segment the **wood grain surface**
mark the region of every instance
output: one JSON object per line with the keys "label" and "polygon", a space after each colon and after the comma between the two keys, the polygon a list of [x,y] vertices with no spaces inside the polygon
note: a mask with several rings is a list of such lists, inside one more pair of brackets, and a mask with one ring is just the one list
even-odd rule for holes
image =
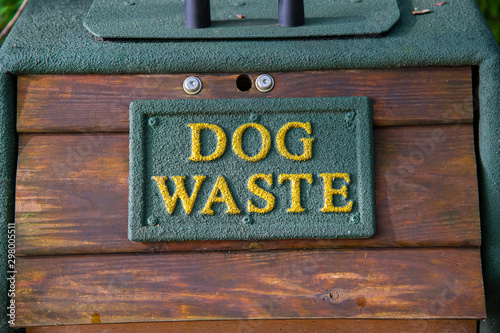
{"label": "wood grain surface", "polygon": [[[28,333],[59,332],[337,332],[477,332],[477,320],[485,317],[484,294],[481,274],[479,208],[473,127],[472,80],[470,67],[382,69],[289,73],[271,73],[277,85],[269,94],[260,93],[253,87],[247,92],[238,91],[235,81],[239,74],[196,74],[204,83],[200,95],[187,96],[182,89],[182,80],[192,74],[128,75],[31,75],[18,77],[17,127],[20,134],[16,192],[16,327],[28,326]],[[143,99],[179,99],[324,97],[329,96],[369,96],[373,103],[377,232],[373,238],[364,240],[285,240],[132,243],[127,239],[129,102]],[[248,73],[254,79],[261,73]]]}
{"label": "wood grain surface", "polygon": [[20,135],[16,196],[16,234],[18,255],[44,255],[82,253],[109,253],[204,250],[285,249],[317,248],[368,247],[480,246],[478,195],[472,125],[426,127],[377,128],[374,133],[376,206],[377,233],[373,238],[364,240],[293,240],[131,243],[127,237],[128,175],[128,134],[90,134]]}
{"label": "wood grain surface", "polygon": [[247,333],[312,333],[316,332],[329,333],[372,333],[376,332],[387,333],[477,333],[477,321],[473,320],[375,320],[329,319],[293,320],[277,320],[201,321],[149,323],[112,324],[60,326],[47,326],[27,329],[27,333],[135,333],[139,332],[158,333],[218,333],[222,332]]}
{"label": "wood grain surface", "polygon": [[74,324],[163,321],[170,320],[273,319],[311,318],[410,319],[479,319],[485,316],[484,298],[479,249],[382,249],[378,250],[331,250],[255,252],[226,252],[108,255],[17,258],[16,324],[20,326],[33,326]]}
{"label": "wood grain surface", "polygon": [[[18,111],[17,124],[19,133],[57,132],[128,132],[128,104],[134,100],[152,99],[219,98],[273,98],[306,97],[367,96],[372,99],[375,126],[398,125],[411,125],[457,123],[472,123],[473,115],[471,73],[471,67],[421,68],[389,69],[379,70],[347,70],[316,72],[278,73],[269,73],[275,78],[275,87],[271,92],[264,94],[253,88],[245,92],[237,91],[236,80],[239,74],[195,74],[203,81],[203,91],[195,96],[187,95],[182,89],[183,80],[191,74],[139,75],[31,75],[18,77]],[[249,73],[253,80],[261,73]]]}

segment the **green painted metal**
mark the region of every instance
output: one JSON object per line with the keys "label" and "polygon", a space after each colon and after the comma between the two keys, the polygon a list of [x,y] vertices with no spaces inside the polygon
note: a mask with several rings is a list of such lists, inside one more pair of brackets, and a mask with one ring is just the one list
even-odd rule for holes
{"label": "green painted metal", "polygon": [[6,307],[12,308],[8,295],[12,293],[11,283],[15,281],[14,267],[12,267],[8,256],[10,248],[12,254],[14,242],[12,234],[9,230],[12,232],[12,224],[14,220],[15,186],[15,182],[17,155],[17,137],[15,127],[15,121],[16,115],[14,111],[16,103],[15,98],[15,78],[11,75],[4,72],[5,68],[0,67],[1,72],[0,79],[0,185],[0,232],[3,236],[0,240],[0,250],[2,254],[0,257],[0,301],[2,305],[0,313],[0,331],[4,332],[8,330],[8,321],[15,319],[15,304],[12,311]]}
{"label": "green painted metal", "polygon": [[[250,0],[246,1],[226,0],[211,0],[212,26],[204,29],[189,29],[184,26],[184,0],[137,0],[133,1],[115,0],[94,0],[84,21],[84,25],[95,35],[104,38],[155,38],[178,39],[261,38],[274,38],[334,36],[371,34],[380,34],[389,30],[397,21],[400,15],[399,8],[396,0],[370,0],[356,1],[342,0],[304,1],[306,20],[305,26],[290,28],[278,26],[278,2],[267,0]],[[241,14],[245,18],[237,18]]]}
{"label": "green painted metal", "polygon": [[[500,330],[500,189],[500,58],[498,46],[474,0],[451,0],[444,6],[436,7],[418,0],[402,0],[398,1],[401,17],[389,32],[379,37],[337,38],[310,38],[276,39],[207,40],[144,41],[132,40],[102,41],[92,36],[81,22],[91,6],[92,0],[31,0],[0,50],[2,103],[0,122],[5,129],[0,136],[2,160],[10,160],[0,164],[2,174],[7,175],[0,184],[0,193],[6,205],[2,204],[1,226],[5,232],[7,224],[13,221],[13,203],[15,163],[15,104],[12,96],[15,85],[15,75],[47,73],[68,74],[84,73],[105,74],[130,73],[176,73],[257,72],[409,67],[422,66],[451,66],[470,65],[479,67],[479,88],[476,101],[477,151],[483,246],[482,250],[487,312],[488,319],[481,326],[481,332],[494,333]],[[432,10],[429,14],[415,16],[411,13],[415,8]],[[7,294],[3,279],[1,303],[7,304]],[[1,314],[3,328],[7,327],[6,314]],[[1,276],[5,276],[7,266],[3,264]],[[7,234],[0,241],[6,246]],[[2,256],[2,263],[6,263],[6,257]]]}
{"label": "green painted metal", "polygon": [[[186,240],[349,238],[369,238],[375,233],[375,214],[373,168],[373,149],[371,105],[368,98],[352,97],[348,98],[331,98],[200,100],[136,101],[131,104],[130,115],[129,239],[140,242]],[[221,157],[210,161],[194,161],[190,159],[192,152],[192,129],[187,125],[201,123],[215,124],[224,131],[227,143]],[[243,124],[261,124],[270,134],[271,147],[265,158],[254,162],[242,159],[235,153],[233,133]],[[179,200],[173,213],[168,212],[154,176],[166,176],[170,196],[177,190],[171,176],[184,176],[188,195],[192,195],[195,175],[205,176],[192,211],[188,215]],[[327,213],[320,211],[324,206],[324,182],[321,173],[348,173],[350,182],[340,178],[333,182],[333,188],[339,189],[345,186],[348,190],[347,200],[341,195],[332,196],[334,207],[343,207],[353,202],[352,211],[347,213]],[[285,158],[278,149],[276,142],[279,130],[289,122],[310,123],[311,135],[302,128],[289,129],[285,143],[291,155],[302,155],[306,149],[301,138],[313,138],[311,159],[301,161]],[[267,206],[266,202],[248,190],[248,179],[255,174],[272,174],[272,186],[263,181],[257,182],[258,186],[271,193],[275,199],[274,209],[266,213],[248,212],[247,201],[251,200],[259,209]],[[239,213],[226,213],[228,206],[225,202],[212,205],[213,215],[201,213],[219,176],[225,178]],[[312,184],[304,179],[300,184],[300,199],[304,212],[288,212],[291,206],[291,181],[278,182],[279,174],[311,174]],[[242,139],[243,152],[248,156],[257,156],[263,147],[262,136],[255,128],[245,130]],[[208,156],[214,152],[218,142],[212,130],[203,130],[200,140],[202,156]]]}

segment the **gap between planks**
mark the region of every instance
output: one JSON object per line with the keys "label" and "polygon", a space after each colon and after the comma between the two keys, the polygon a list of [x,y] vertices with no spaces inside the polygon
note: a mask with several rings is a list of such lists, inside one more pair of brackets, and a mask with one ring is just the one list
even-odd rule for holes
{"label": "gap between planks", "polygon": [[100,324],[69,326],[57,326],[33,327],[27,328],[27,333],[96,333],[100,332],[115,333],[134,333],[138,332],[159,333],[169,332],[174,333],[209,333],[232,332],[244,332],[253,333],[260,332],[269,333],[278,332],[309,333],[313,332],[334,333],[360,333],[364,332],[377,333],[457,333],[477,333],[477,321],[473,320],[363,320],[341,319],[298,319],[294,320],[251,320],[229,321],[196,321],[174,322],[140,323],[118,324]]}

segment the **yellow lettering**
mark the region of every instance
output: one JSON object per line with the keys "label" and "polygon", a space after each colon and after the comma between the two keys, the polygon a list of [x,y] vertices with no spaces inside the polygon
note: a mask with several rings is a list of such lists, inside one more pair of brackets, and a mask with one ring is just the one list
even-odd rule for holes
{"label": "yellow lettering", "polygon": [[[233,150],[236,154],[238,156],[243,159],[248,161],[255,162],[259,161],[265,158],[270,150],[271,144],[271,137],[269,132],[263,125],[255,123],[249,123],[241,126],[234,132],[232,144]],[[247,128],[252,127],[256,129],[260,132],[262,140],[262,147],[259,153],[254,156],[250,157],[243,151],[242,146],[242,135]]]}
{"label": "yellow lettering", "polygon": [[191,197],[188,196],[185,189],[184,182],[185,176],[175,176],[171,177],[175,184],[176,184],[176,188],[173,196],[170,196],[166,184],[167,177],[163,176],[154,176],[153,178],[156,182],[164,200],[167,211],[172,214],[176,206],[177,201],[180,197],[183,206],[187,214],[190,214],[192,210],[199,190],[203,182],[207,178],[204,176],[197,175],[193,177],[196,183],[195,184]]}
{"label": "yellow lettering", "polygon": [[332,200],[334,195],[342,195],[346,200],[348,195],[347,188],[345,185],[340,189],[333,189],[332,185],[335,178],[342,178],[348,183],[350,183],[350,179],[349,174],[345,173],[324,173],[320,174],[324,181],[324,194],[325,202],[324,207],[320,210],[323,212],[334,212],[338,213],[345,212],[352,212],[353,201],[351,201],[345,206],[341,207],[337,207],[333,206]]}
{"label": "yellow lettering", "polygon": [[[203,123],[193,123],[188,125],[192,130],[192,138],[191,155],[189,159],[196,162],[203,161],[209,161],[214,160],[222,156],[225,151],[226,145],[226,135],[222,128],[218,126],[213,124]],[[217,137],[217,141],[216,150],[211,155],[205,156],[201,156],[201,150],[200,133],[202,129],[210,129],[215,133]]]}
{"label": "yellow lettering", "polygon": [[309,135],[312,133],[311,126],[309,122],[305,123],[301,122],[290,122],[286,124],[279,130],[276,138],[277,142],[277,147],[282,156],[292,160],[300,161],[304,161],[312,158],[312,144],[315,138],[302,138],[301,140],[303,143],[304,149],[304,153],[301,155],[294,155],[289,152],[285,144],[285,140],[286,134],[290,128],[304,128]]}
{"label": "yellow lettering", "polygon": [[286,211],[289,212],[303,212],[305,208],[301,207],[300,184],[300,180],[303,179],[307,180],[311,185],[313,181],[312,174],[279,174],[279,183],[282,184],[286,180],[290,180],[291,184],[291,193],[292,203],[291,208]]}
{"label": "yellow lettering", "polygon": [[[237,206],[229,189],[226,181],[224,177],[219,176],[209,197],[205,206],[200,212],[207,215],[213,215],[214,211],[210,207],[215,203],[222,202],[226,203],[228,208],[226,211],[227,214],[236,214],[241,213]],[[219,191],[222,196],[218,196]]]}
{"label": "yellow lettering", "polygon": [[266,207],[262,208],[259,208],[254,205],[251,200],[248,200],[248,204],[247,208],[249,212],[264,213],[270,212],[274,209],[275,203],[275,197],[270,193],[264,190],[257,185],[256,182],[257,179],[262,179],[266,181],[270,185],[272,185],[272,174],[255,174],[250,177],[248,181],[248,187],[251,192],[256,195],[265,200],[267,203]]}

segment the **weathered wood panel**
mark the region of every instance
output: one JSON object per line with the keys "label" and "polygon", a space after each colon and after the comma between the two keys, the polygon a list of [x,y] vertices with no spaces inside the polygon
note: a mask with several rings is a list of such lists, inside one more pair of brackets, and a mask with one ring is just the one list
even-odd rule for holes
{"label": "weathered wood panel", "polygon": [[99,319],[101,323],[140,322],[174,320],[271,319],[315,318],[468,319],[484,318],[485,312],[479,249],[391,249],[387,250],[356,250],[245,252],[223,252],[123,255],[78,256],[19,258],[17,263],[16,322],[19,326],[37,326],[61,324],[88,324]]}
{"label": "weathered wood panel", "polygon": [[202,321],[180,322],[146,323],[116,324],[59,326],[49,326],[28,328],[26,333],[135,333],[139,332],[158,333],[218,333],[222,332],[249,333],[273,333],[277,332],[284,333],[310,333],[314,332],[333,333],[439,333],[477,333],[477,322],[473,320],[361,320],[339,319],[313,319],[311,320],[252,320],[230,321]]}
{"label": "weathered wood panel", "polygon": [[375,151],[377,231],[373,238],[365,240],[305,240],[132,243],[127,239],[128,159],[128,136],[124,134],[20,135],[19,152],[16,195],[17,251],[19,255],[43,255],[56,254],[208,250],[231,249],[279,249],[369,247],[480,246],[480,232],[476,172],[472,126],[427,127],[379,128],[374,132]]}
{"label": "weathered wood panel", "polygon": [[[107,132],[128,131],[128,109],[130,101],[145,99],[224,98],[262,98],[360,96],[368,96],[373,100],[375,126],[394,125],[460,123],[472,123],[472,100],[471,71],[470,67],[447,68],[431,68],[392,69],[378,70],[348,70],[317,72],[283,73],[271,73],[276,83],[275,87],[270,93],[264,94],[259,92],[254,88],[246,92],[238,91],[235,84],[238,74],[202,74],[196,75],[203,81],[203,91],[197,96],[188,96],[182,89],[182,82],[188,75],[179,74],[171,75],[39,75],[19,76],[18,81],[18,131],[24,133],[47,132]],[[259,74],[251,74],[254,80]]]}

